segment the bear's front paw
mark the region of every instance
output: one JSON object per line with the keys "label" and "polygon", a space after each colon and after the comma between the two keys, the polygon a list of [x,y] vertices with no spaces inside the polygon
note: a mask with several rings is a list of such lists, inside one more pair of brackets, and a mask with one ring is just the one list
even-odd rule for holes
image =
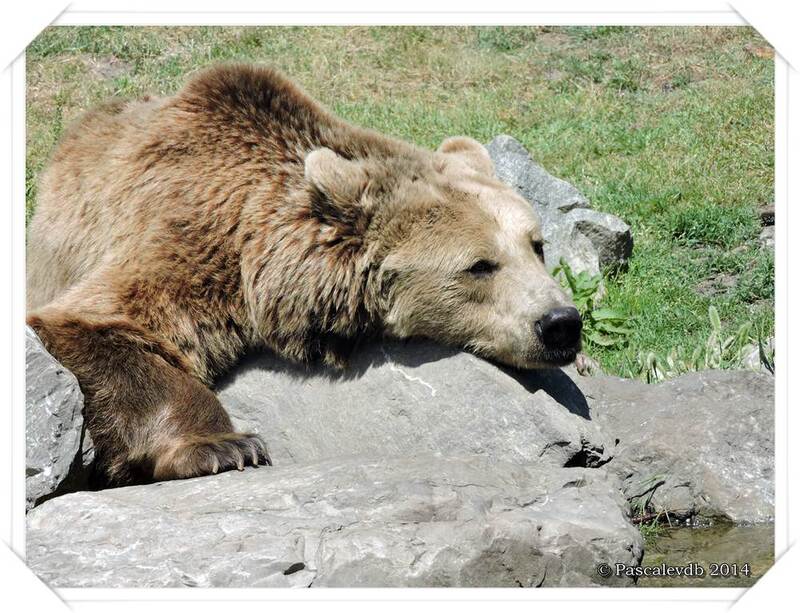
{"label": "bear's front paw", "polygon": [[259,435],[240,433],[216,433],[207,435],[189,437],[177,442],[172,448],[157,459],[154,471],[155,480],[179,479],[213,474],[235,468],[241,471],[247,465],[257,466],[261,464],[272,465],[264,442]]}

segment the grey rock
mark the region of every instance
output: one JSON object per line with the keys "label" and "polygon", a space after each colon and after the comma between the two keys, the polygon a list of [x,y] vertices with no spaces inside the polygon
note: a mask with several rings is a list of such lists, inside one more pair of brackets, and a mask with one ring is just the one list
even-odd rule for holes
{"label": "grey rock", "polygon": [[565,216],[565,223],[572,224],[581,233],[586,236],[597,251],[600,266],[615,269],[625,266],[632,253],[633,243],[630,227],[620,219],[612,215],[589,209],[577,209],[569,211]]}
{"label": "grey rock", "polygon": [[601,579],[594,570],[599,562],[638,564],[642,556],[642,540],[638,530],[629,523],[617,480],[602,470],[512,464],[483,457],[409,456],[376,460],[353,457],[309,465],[252,469],[197,479],[67,495],[46,502],[28,515],[27,565],[52,587],[92,587],[467,586],[580,586],[629,584],[624,578]]}
{"label": "grey rock", "polygon": [[742,371],[706,371],[690,374],[656,385],[606,376],[580,377],[575,369],[520,372],[498,367],[471,355],[423,343],[385,343],[362,348],[355,359],[350,377],[336,378],[321,370],[302,371],[264,355],[245,362],[221,386],[218,394],[239,428],[260,432],[267,441],[276,464],[322,460],[350,453],[378,456],[438,452],[445,455],[474,454],[521,464],[536,463],[557,466],[602,466],[620,476],[631,499],[655,477],[666,476],[666,482],[657,488],[652,499],[654,507],[711,517],[726,517],[737,522],[766,521],[773,517],[773,377]]}
{"label": "grey rock", "polygon": [[[737,522],[766,521],[773,517],[773,377],[748,371],[706,371],[687,375],[656,385],[604,376],[580,377],[574,369],[521,372],[492,365],[474,356],[427,343],[385,342],[362,347],[345,376],[323,370],[294,368],[266,354],[243,362],[219,387],[219,396],[239,429],[257,431],[265,437],[277,466],[332,460],[351,454],[379,457],[427,454],[477,455],[496,461],[557,467],[570,466],[605,467],[622,478],[628,497],[635,498],[654,478],[665,477],[651,498],[654,507],[728,518]],[[81,487],[93,454],[90,442],[82,427],[80,391],[74,378],[44,351],[33,333],[28,332],[28,507],[57,493]]]}
{"label": "grey rock", "polygon": [[[519,372],[493,365],[472,355],[425,343],[385,342],[362,346],[345,376],[318,369],[302,370],[265,355],[244,361],[219,387],[219,395],[239,428],[257,431],[265,437],[276,465],[204,478],[57,496],[40,504],[28,513],[28,564],[47,582],[57,587],[256,586],[469,586],[618,584],[621,579],[601,580],[594,571],[598,562],[640,563],[642,540],[627,518],[629,501],[650,497],[653,508],[745,522],[768,521],[774,517],[773,377],[749,371],[708,371],[690,374],[656,385],[604,376],[580,377],[574,369]],[[42,467],[72,457],[72,466],[83,466],[79,439],[68,426],[80,423],[80,409],[58,409],[60,427],[28,439],[29,450],[37,453],[57,441],[57,453],[36,461]],[[69,379],[65,370],[37,347],[30,333],[29,371]],[[53,394],[28,394],[38,407],[52,405]]]}
{"label": "grey rock", "polygon": [[545,264],[548,270],[552,272],[562,261],[566,262],[574,273],[586,272],[593,276],[599,275],[601,271],[600,259],[597,249],[588,237],[579,230],[576,224],[572,223],[563,214],[546,212],[541,216],[542,222],[542,233],[545,244]]}
{"label": "grey rock", "polygon": [[495,173],[500,180],[514,188],[539,211],[543,208],[564,212],[577,208],[588,208],[589,204],[585,197],[571,184],[552,175],[533,161],[529,153],[522,144],[509,135],[499,135],[486,146],[495,167]]}
{"label": "grey rock", "polygon": [[624,481],[626,495],[631,498],[649,495],[649,490],[662,480],[653,493],[652,504],[656,510],[678,511],[710,518],[725,518],[738,523],[771,521],[774,517],[774,377],[749,371],[711,370],[689,374],[655,385],[611,377],[575,378],[589,401],[592,419],[620,442],[613,451],[614,459],[605,466]]}
{"label": "grey rock", "polygon": [[574,186],[550,174],[533,160],[523,145],[509,135],[499,135],[486,146],[494,165],[497,177],[513,188],[530,203],[541,221],[545,247],[546,265],[551,272],[563,258],[575,273],[585,271],[593,275],[599,274],[602,267],[609,266],[613,268],[624,266],[632,252],[633,242],[629,226],[615,216],[591,210],[589,202]]}
{"label": "grey rock", "polygon": [[238,430],[260,432],[267,442],[273,462],[277,465],[337,458],[344,454],[362,454],[376,457],[428,453],[484,455],[497,460],[522,463],[545,463],[556,466],[601,464],[608,460],[609,440],[590,419],[587,403],[574,382],[559,369],[522,372],[499,367],[472,355],[425,342],[386,342],[363,346],[354,357],[347,374],[339,376],[322,368],[307,369],[290,365],[271,355],[258,355],[246,361],[218,386],[218,395]]}
{"label": "grey rock", "polygon": [[93,449],[90,438],[85,430],[82,417],[83,397],[77,379],[48,353],[31,327],[26,327],[26,508],[30,509],[42,500],[58,492],[81,487],[85,484],[93,457]]}

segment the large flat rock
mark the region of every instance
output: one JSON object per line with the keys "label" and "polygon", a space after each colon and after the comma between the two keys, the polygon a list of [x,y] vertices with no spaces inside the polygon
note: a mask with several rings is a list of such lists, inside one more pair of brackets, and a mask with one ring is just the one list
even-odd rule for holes
{"label": "large flat rock", "polygon": [[220,386],[219,396],[240,429],[257,431],[265,438],[276,464],[316,461],[352,453],[376,456],[429,453],[482,455],[502,461],[568,466],[607,467],[623,480],[626,494],[636,502],[650,496],[651,508],[742,522],[770,521],[774,516],[774,377],[748,371],[701,371],[655,385],[613,377],[580,377],[573,368],[522,372],[499,367],[471,355],[420,342],[406,343],[386,342],[362,347],[346,375],[340,377],[330,371],[289,366],[266,354],[243,362]]}
{"label": "large flat rock", "polygon": [[526,466],[480,457],[409,456],[377,459],[349,457],[314,464],[252,469],[209,477],[61,496],[43,504],[28,514],[27,563],[45,582],[55,587],[113,587],[406,586],[579,586],[625,584],[625,579],[601,579],[594,570],[599,562],[638,564],[642,555],[642,538],[628,520],[616,478],[602,469],[556,468],[542,464]]}
{"label": "large flat rock", "polygon": [[609,440],[590,418],[588,404],[576,384],[559,369],[523,372],[500,368],[473,355],[423,342],[385,342],[363,346],[354,357],[350,369],[341,375],[322,368],[307,368],[289,365],[272,355],[260,355],[247,360],[219,385],[218,395],[239,430],[259,432],[266,439],[274,464],[309,462],[351,454],[386,456],[428,453],[485,455],[496,460],[564,466],[595,466],[608,460]]}

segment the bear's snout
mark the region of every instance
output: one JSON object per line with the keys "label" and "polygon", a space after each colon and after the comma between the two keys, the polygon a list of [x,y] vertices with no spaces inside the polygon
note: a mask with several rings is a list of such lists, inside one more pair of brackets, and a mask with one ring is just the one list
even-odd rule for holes
{"label": "bear's snout", "polygon": [[533,325],[539,339],[548,350],[576,350],[579,346],[581,337],[582,323],[580,315],[575,307],[559,307],[550,310]]}

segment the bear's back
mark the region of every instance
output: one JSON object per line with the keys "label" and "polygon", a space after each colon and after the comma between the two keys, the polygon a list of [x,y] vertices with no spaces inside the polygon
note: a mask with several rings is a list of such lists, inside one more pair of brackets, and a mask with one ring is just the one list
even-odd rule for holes
{"label": "bear's back", "polygon": [[269,68],[245,65],[228,65],[208,69],[195,76],[173,97],[129,102],[113,101],[88,112],[65,134],[41,180],[38,201],[28,234],[28,308],[39,307],[96,270],[122,262],[152,260],[156,254],[192,261],[199,246],[216,249],[216,243],[232,240],[244,210],[269,198],[275,209],[290,191],[302,189],[304,158],[311,150],[325,146],[348,158],[383,157],[408,152],[410,146],[372,131],[356,127],[332,115],[281,74]]}
{"label": "bear's back", "polygon": [[107,196],[124,173],[120,150],[141,133],[161,104],[159,100],[148,98],[131,102],[112,100],[87,112],[76,120],[63,135],[39,181],[36,208],[28,227],[27,244],[27,303],[29,309],[45,304],[96,267],[111,246],[131,239],[133,234],[125,227],[122,212],[109,205],[114,199]]}

